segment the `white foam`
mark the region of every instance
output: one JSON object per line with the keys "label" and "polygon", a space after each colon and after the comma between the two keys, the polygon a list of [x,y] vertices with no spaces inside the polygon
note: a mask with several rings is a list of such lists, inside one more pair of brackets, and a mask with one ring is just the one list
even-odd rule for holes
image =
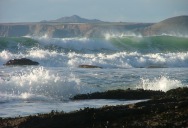
{"label": "white foam", "polygon": [[39,96],[40,95],[47,97],[56,97],[64,100],[76,94],[85,92],[90,91],[89,86],[88,88],[81,84],[79,78],[78,78],[73,74],[72,74],[70,70],[64,70],[64,73],[60,74],[58,74],[55,70],[53,73],[53,70],[49,70],[43,67],[34,67],[30,68],[20,68],[15,68],[13,72],[2,80],[0,82],[0,93],[12,95],[16,95],[24,99],[27,98],[34,97],[33,95]]}
{"label": "white foam", "polygon": [[172,32],[171,34],[167,33],[169,34],[165,33],[160,34],[162,35],[158,35],[160,36],[163,35],[161,36],[166,36],[179,37],[188,38],[188,35],[186,34],[176,33]]}
{"label": "white foam", "polygon": [[138,88],[142,88],[146,90],[161,90],[166,92],[167,91],[171,89],[177,88],[179,87],[183,87],[187,85],[183,85],[181,82],[181,81],[167,77],[168,76],[161,76],[157,78],[151,80],[146,78],[147,79],[143,78],[141,79],[140,83],[141,84],[136,87]]}
{"label": "white foam", "polygon": [[40,49],[36,48],[38,49],[32,49],[26,52],[25,54],[21,53],[12,53],[8,51],[4,50],[5,51],[0,52],[0,64],[2,65],[11,59],[23,58],[27,58],[40,63],[41,66],[50,67],[77,67],[82,64],[88,64],[100,66],[106,68],[139,68],[144,67],[142,68],[155,67],[167,68],[170,67],[188,67],[188,52],[168,53],[153,53],[143,54],[136,52],[129,52],[131,53],[126,52],[106,53],[91,53],[85,54],[73,52],[64,53],[62,52],[52,51]]}
{"label": "white foam", "polygon": [[140,34],[136,34],[131,32],[122,33],[114,32],[110,32],[108,33],[104,33],[104,36],[106,40],[108,40],[112,38],[118,38],[131,37],[136,37],[140,38],[144,37]]}
{"label": "white foam", "polygon": [[49,46],[52,45],[60,47],[66,49],[84,51],[87,50],[93,50],[91,51],[105,49],[114,50],[115,48],[112,44],[104,40],[98,39],[81,38],[76,38],[78,37],[74,38],[43,38],[39,37],[41,38],[34,38],[34,39],[39,41],[41,45],[45,46]]}
{"label": "white foam", "polygon": [[72,66],[75,66],[81,64],[91,64],[100,66],[108,68],[112,67],[121,68],[135,68],[146,67],[144,68],[153,67],[188,67],[188,53],[164,53],[146,54],[142,54],[135,52],[130,53],[124,52],[117,52],[119,53],[107,54],[100,53],[98,54],[75,54],[77,53],[70,54],[68,64]]}
{"label": "white foam", "polygon": [[136,38],[149,37],[162,36],[166,36],[179,37],[188,38],[188,35],[187,34],[173,33],[175,32],[167,33],[163,33],[158,35],[154,35],[144,36],[142,34],[130,32],[118,33],[120,32],[106,32],[108,33],[104,33],[104,35],[102,36],[104,36],[106,40],[108,40],[112,38],[117,38],[132,37],[138,37]]}

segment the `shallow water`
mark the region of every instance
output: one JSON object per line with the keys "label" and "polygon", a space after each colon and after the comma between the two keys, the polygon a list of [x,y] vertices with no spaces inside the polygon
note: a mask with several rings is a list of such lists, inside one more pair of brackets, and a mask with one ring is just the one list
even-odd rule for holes
{"label": "shallow water", "polygon": [[70,112],[86,108],[88,107],[93,108],[97,108],[102,107],[107,105],[110,106],[121,105],[125,105],[140,102],[146,100],[134,100],[130,101],[118,100],[107,100],[101,99],[99,100],[87,100],[69,101],[36,101],[30,102],[26,100],[24,101],[16,102],[12,103],[8,103],[0,104],[0,113],[1,117],[12,117],[25,116],[37,114],[42,113],[48,113],[52,111],[53,110],[60,112]]}

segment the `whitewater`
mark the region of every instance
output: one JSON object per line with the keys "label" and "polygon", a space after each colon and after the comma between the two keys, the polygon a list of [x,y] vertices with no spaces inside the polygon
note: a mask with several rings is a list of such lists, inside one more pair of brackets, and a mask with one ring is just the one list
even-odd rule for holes
{"label": "whitewater", "polygon": [[[168,35],[149,36],[145,37],[134,35],[110,34],[106,34],[104,38],[88,38],[84,37],[66,38],[48,38],[47,36],[41,37],[25,36],[27,37],[0,37],[0,117],[9,117],[24,116],[32,114],[43,113],[49,112],[53,110],[68,112],[81,109],[85,107],[101,107],[105,105],[128,104],[140,101],[106,100],[94,100],[72,101],[69,99],[77,94],[81,94],[106,91],[106,90],[125,89],[129,88],[134,89],[140,88],[145,89],[158,90],[167,91],[174,88],[188,86],[188,38]],[[19,59],[21,58],[27,58],[39,62],[39,66],[3,66],[7,61],[13,59]],[[102,68],[85,69],[87,68],[79,68],[79,65],[91,65],[100,67]]]}

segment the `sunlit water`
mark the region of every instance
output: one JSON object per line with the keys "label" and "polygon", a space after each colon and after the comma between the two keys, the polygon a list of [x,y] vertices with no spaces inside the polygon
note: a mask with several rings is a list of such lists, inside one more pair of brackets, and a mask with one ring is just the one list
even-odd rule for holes
{"label": "sunlit water", "polygon": [[[107,91],[105,90],[125,89],[129,88],[134,89],[141,88],[146,89],[167,91],[174,88],[188,86],[188,49],[187,38],[172,37],[166,36],[161,36],[157,37],[108,37],[104,39],[73,38],[67,39],[31,38],[0,38],[0,104],[0,117],[7,117],[24,116],[32,114],[49,112],[53,110],[68,112],[85,108],[86,107],[92,107],[96,108],[108,105],[113,105],[134,103],[140,101],[110,100],[89,100],[73,101],[69,99],[77,94]],[[27,58],[39,62],[40,66],[3,66],[9,59]],[[78,68],[82,64],[95,65],[103,68],[90,69]]]}
{"label": "sunlit water", "polygon": [[[70,111],[79,110],[80,108],[91,107],[97,108],[106,105],[112,105],[133,103],[135,101],[105,100],[95,100],[73,101],[68,99],[72,97],[77,94],[84,93],[89,93],[99,91],[111,90],[118,89],[122,89],[133,88],[131,89],[141,88],[155,90],[161,90],[166,91],[173,88],[179,87],[183,87],[188,85],[188,68],[175,68],[153,69],[111,69],[87,69],[71,68],[69,69],[60,67],[56,68],[32,67],[1,67],[0,91],[0,113],[1,117],[4,117],[24,115],[49,112],[53,110],[68,112]],[[12,72],[12,68],[14,69]]]}

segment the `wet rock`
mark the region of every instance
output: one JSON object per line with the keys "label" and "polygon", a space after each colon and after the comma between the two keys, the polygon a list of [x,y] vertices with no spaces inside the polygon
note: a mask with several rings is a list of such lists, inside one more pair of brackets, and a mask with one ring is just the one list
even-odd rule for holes
{"label": "wet rock", "polygon": [[166,98],[174,98],[178,99],[184,97],[188,97],[188,88],[186,87],[182,88],[178,87],[180,88],[172,89],[166,92],[165,97]]}
{"label": "wet rock", "polygon": [[22,58],[20,59],[15,59],[7,61],[7,63],[3,64],[7,66],[12,65],[39,65],[39,63],[26,58]]}
{"label": "wet rock", "polygon": [[167,68],[167,67],[159,65],[151,65],[146,68]]}
{"label": "wet rock", "polygon": [[89,94],[80,94],[73,97],[72,99],[76,100],[87,99],[121,99],[132,100],[147,99],[151,99],[152,97],[156,97],[164,95],[164,92],[160,91],[146,90],[141,89],[133,90],[128,89],[126,90],[111,90],[104,92],[97,92]]}
{"label": "wet rock", "polygon": [[[0,118],[0,128],[16,127],[23,128],[60,128],[64,127],[71,128],[75,128],[75,126],[78,128],[84,128],[88,127],[97,128],[107,127],[114,128],[126,127],[130,128],[141,127],[177,127],[184,128],[188,127],[188,95],[187,97],[188,92],[188,88],[177,88],[179,89],[174,89],[161,95],[158,99],[154,99],[134,104],[135,105],[127,105],[107,106],[100,108],[88,108],[82,109],[78,111],[68,113],[51,111],[53,112],[46,114],[40,114],[26,117],[8,118],[4,119]],[[183,95],[181,94],[176,97],[176,92],[183,92]]]}
{"label": "wet rock", "polygon": [[80,65],[77,67],[82,68],[101,68],[103,67],[92,65]]}

